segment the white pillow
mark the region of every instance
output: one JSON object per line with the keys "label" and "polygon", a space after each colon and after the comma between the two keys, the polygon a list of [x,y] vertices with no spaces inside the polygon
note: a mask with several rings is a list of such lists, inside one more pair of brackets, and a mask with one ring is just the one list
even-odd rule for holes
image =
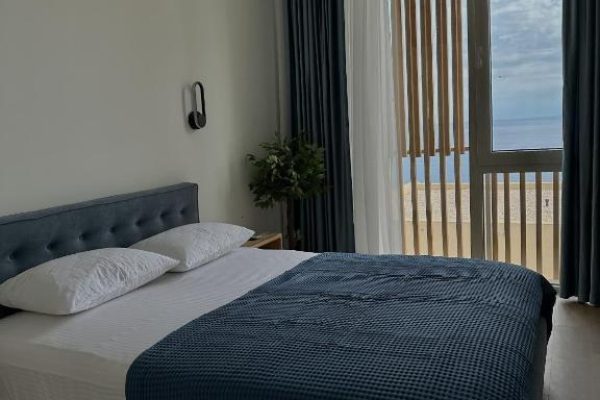
{"label": "white pillow", "polygon": [[104,248],[75,254],[52,260],[27,270],[8,280],[0,285],[0,304],[8,307],[48,314],[68,315],[92,308],[131,291],[155,279],[178,264],[178,261],[161,255],[137,250],[118,248]]}
{"label": "white pillow", "polygon": [[180,264],[170,272],[182,272],[191,270],[220,257],[234,249],[242,246],[255,232],[244,227],[222,223],[197,223],[182,226],[166,231],[134,244],[131,248],[158,253],[179,260]]}

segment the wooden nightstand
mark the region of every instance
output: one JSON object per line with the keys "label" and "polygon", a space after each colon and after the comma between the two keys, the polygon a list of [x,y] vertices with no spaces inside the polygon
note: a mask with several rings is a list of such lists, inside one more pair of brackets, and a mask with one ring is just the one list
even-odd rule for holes
{"label": "wooden nightstand", "polygon": [[283,249],[283,238],[281,233],[264,233],[262,234],[256,235],[256,239],[251,239],[244,244],[244,247],[267,249],[279,250]]}

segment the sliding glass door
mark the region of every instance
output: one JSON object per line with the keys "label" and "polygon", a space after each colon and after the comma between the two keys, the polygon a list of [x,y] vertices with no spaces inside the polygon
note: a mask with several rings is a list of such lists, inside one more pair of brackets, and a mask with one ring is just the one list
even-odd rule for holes
{"label": "sliding glass door", "polygon": [[558,279],[561,165],[562,153],[562,66],[561,27],[562,3],[558,0],[490,0],[468,1],[470,101],[470,146],[471,204],[472,236],[480,239],[472,241],[472,256],[520,264],[536,270],[552,280]]}
{"label": "sliding glass door", "polygon": [[408,254],[424,254],[484,258],[520,264],[544,273],[550,279],[558,279],[562,122],[561,0],[392,0],[392,13],[395,25],[398,133],[403,183],[399,194],[403,200],[404,251]]}

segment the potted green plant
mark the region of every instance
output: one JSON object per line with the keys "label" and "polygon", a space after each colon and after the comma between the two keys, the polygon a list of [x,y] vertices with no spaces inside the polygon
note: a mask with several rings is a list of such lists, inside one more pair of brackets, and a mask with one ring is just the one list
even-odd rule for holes
{"label": "potted green plant", "polygon": [[274,141],[260,144],[260,146],[265,152],[264,156],[258,157],[253,154],[248,154],[247,159],[254,168],[254,173],[249,187],[254,196],[255,205],[262,208],[271,208],[277,204],[285,203],[288,246],[292,249],[296,248],[299,235],[294,218],[294,201],[305,199],[324,193],[325,187],[324,149],[308,141],[302,134],[292,138],[282,138],[277,135]]}

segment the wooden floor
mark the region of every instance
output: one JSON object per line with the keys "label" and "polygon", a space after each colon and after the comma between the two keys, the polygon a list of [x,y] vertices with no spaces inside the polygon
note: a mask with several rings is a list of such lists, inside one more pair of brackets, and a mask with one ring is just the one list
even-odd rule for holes
{"label": "wooden floor", "polygon": [[558,299],[554,312],[554,328],[549,342],[545,380],[545,400],[600,400],[600,307],[593,307],[579,304],[574,301]]}

